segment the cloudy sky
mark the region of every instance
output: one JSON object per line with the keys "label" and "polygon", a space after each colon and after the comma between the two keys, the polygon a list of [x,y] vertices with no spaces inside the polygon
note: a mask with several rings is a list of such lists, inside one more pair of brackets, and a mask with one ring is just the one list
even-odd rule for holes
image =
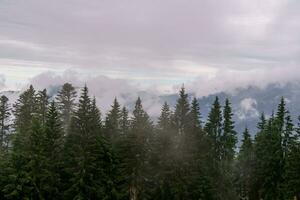
{"label": "cloudy sky", "polygon": [[68,80],[78,83],[88,82],[96,87],[111,90],[122,90],[133,88],[157,90],[164,92],[172,92],[178,85],[185,83],[188,88],[199,95],[206,95],[217,91],[228,90],[238,87],[244,87],[250,84],[262,86],[272,82],[278,82],[295,81],[300,79],[300,1],[296,0],[188,0],[125,0],[119,1],[107,0],[0,0],[0,90],[19,89],[32,82],[42,87]]}

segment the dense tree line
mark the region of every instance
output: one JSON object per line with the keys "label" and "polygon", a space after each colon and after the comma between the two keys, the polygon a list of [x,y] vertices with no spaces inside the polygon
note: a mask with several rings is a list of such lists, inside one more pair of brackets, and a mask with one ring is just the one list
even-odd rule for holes
{"label": "dense tree line", "polygon": [[153,122],[143,107],[141,98],[137,99],[132,113],[120,105],[116,97],[113,102],[110,111],[103,117],[97,107],[95,98],[90,97],[86,86],[82,89],[81,94],[77,94],[75,89],[71,84],[65,83],[55,98],[49,99],[46,90],[37,91],[31,86],[22,93],[14,105],[9,105],[8,97],[2,96],[0,102],[0,199],[30,199],[34,200],[61,199],[148,200],[231,200],[238,199],[261,200],[280,200],[300,198],[300,117],[297,126],[293,123],[283,97],[278,106],[277,113],[267,118],[262,113],[257,133],[253,139],[247,127],[244,132],[241,147],[237,149],[237,135],[234,124],[232,107],[228,98],[222,105],[217,96],[213,103],[208,118],[205,122],[201,117],[200,106],[196,98],[190,101],[185,89],[181,88],[175,108],[171,109],[166,101],[163,105],[157,124]]}

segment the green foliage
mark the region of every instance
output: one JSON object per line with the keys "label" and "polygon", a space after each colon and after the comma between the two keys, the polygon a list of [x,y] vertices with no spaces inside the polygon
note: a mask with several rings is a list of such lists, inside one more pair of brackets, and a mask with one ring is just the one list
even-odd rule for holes
{"label": "green foliage", "polygon": [[101,112],[97,107],[95,98],[91,99],[88,94],[88,87],[84,87],[78,102],[75,102],[76,93],[74,87],[68,83],[63,86],[56,99],[50,103],[46,90],[36,92],[32,86],[21,94],[14,107],[14,126],[9,125],[10,111],[7,97],[0,97],[0,137],[1,141],[0,156],[0,199],[59,199],[92,199],[115,200],[181,200],[185,199],[226,200],[242,199],[257,200],[278,200],[300,198],[300,175],[300,124],[295,128],[283,97],[280,102],[276,114],[268,118],[262,113],[258,127],[258,131],[253,140],[248,130],[245,129],[238,154],[236,153],[237,135],[234,129],[233,110],[227,98],[223,108],[217,96],[213,103],[206,124],[202,122],[199,103],[194,97],[190,104],[188,95],[182,86],[174,111],[165,101],[162,107],[160,116],[155,126],[143,107],[141,99],[137,99],[132,115],[115,99],[102,125]]}
{"label": "green foliage", "polygon": [[[121,132],[121,128],[122,122],[121,123],[122,118],[122,114],[120,109],[120,105],[117,100],[117,98],[115,98],[112,107],[111,105],[111,109],[107,115],[105,122],[105,129],[106,137],[113,143],[115,143],[118,139],[120,136]],[[126,112],[126,110],[124,111]],[[126,115],[126,113],[124,114]]]}
{"label": "green foliage", "polygon": [[185,93],[185,89],[186,88],[182,87],[179,93],[179,98],[176,105],[174,115],[174,124],[177,130],[179,135],[180,135],[184,134],[186,126],[189,120],[188,118],[190,107],[188,100],[188,94]]}
{"label": "green foliage", "polygon": [[74,112],[75,106],[75,100],[77,95],[75,89],[72,84],[68,83],[65,83],[62,87],[60,91],[58,93],[56,99],[58,103],[58,106],[60,113],[65,132],[67,133],[69,128],[73,112]]}
{"label": "green foliage", "polygon": [[236,180],[237,191],[240,197],[246,199],[254,199],[253,189],[254,163],[254,145],[250,134],[248,129],[246,128],[243,134],[242,144],[240,148],[240,149],[235,166]]}
{"label": "green foliage", "polygon": [[234,123],[233,118],[232,120],[233,114],[232,109],[230,103],[228,99],[226,99],[223,114],[224,121],[223,124],[223,135],[221,136],[222,148],[222,159],[224,159],[226,163],[227,162],[232,162],[233,159],[235,154],[235,146],[237,142],[237,134],[234,129]]}
{"label": "green foliage", "polygon": [[9,131],[10,125],[8,121],[10,116],[11,115],[10,110],[8,103],[9,99],[5,96],[1,96],[0,99],[0,151],[9,149],[8,148],[9,142]]}
{"label": "green foliage", "polygon": [[104,141],[104,137],[102,136],[99,112],[94,103],[92,103],[90,98],[88,95],[88,88],[85,86],[82,91],[78,107],[73,116],[71,122],[70,133],[67,135],[65,147],[64,168],[67,179],[65,186],[64,198],[69,199],[99,199],[104,197],[105,186],[107,180],[104,173],[105,169],[105,161],[109,161],[107,149],[105,149]]}

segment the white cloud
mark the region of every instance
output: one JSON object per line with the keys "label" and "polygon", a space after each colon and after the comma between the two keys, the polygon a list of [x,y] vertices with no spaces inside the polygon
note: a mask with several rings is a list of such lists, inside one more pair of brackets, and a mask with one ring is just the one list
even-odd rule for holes
{"label": "white cloud", "polygon": [[[123,105],[127,105],[132,103],[138,98],[138,93],[141,89],[136,85],[131,84],[127,81],[122,79],[114,79],[104,76],[90,76],[78,73],[77,71],[67,70],[63,74],[59,74],[52,72],[48,72],[42,73],[36,76],[30,80],[29,84],[32,84],[36,89],[41,90],[41,89],[55,87],[60,86],[67,82],[71,83],[80,90],[85,84],[88,86],[91,98],[93,95],[97,99],[97,103],[103,112],[107,112],[115,97],[117,97],[119,102]],[[151,98],[148,100],[152,102],[144,102],[144,106],[149,110],[154,108],[151,107],[153,102]]]}
{"label": "white cloud", "polygon": [[239,108],[237,112],[237,115],[239,119],[243,119],[256,118],[259,116],[259,113],[257,109],[257,101],[255,99],[251,98],[244,98],[240,103]]}
{"label": "white cloud", "polygon": [[[19,1],[15,0],[3,1],[0,6],[0,69],[6,69],[10,67],[19,67],[28,72],[24,74],[23,79],[31,78],[37,74],[35,69],[40,69],[39,73],[49,70],[53,70],[60,73],[66,69],[77,70],[87,76],[105,76],[115,79],[129,80],[146,88],[152,85],[160,85],[163,90],[171,90],[172,85],[187,82],[187,86],[201,95],[211,94],[216,91],[230,90],[234,88],[251,84],[262,86],[271,82],[285,82],[291,80],[299,80],[300,48],[299,2],[290,0],[229,0],[225,1],[213,0],[191,0],[187,2],[182,0],[148,1],[141,0],[123,1],[119,2],[91,0],[84,2],[80,0],[54,0],[50,1],[36,0]],[[7,77],[23,83],[21,75]],[[33,75],[28,77],[29,71],[34,71]]]}
{"label": "white cloud", "polygon": [[4,89],[6,85],[5,84],[6,80],[4,75],[2,74],[0,74],[0,91]]}
{"label": "white cloud", "polygon": [[204,74],[200,76],[194,80],[187,83],[187,87],[190,91],[194,91],[198,96],[204,96],[218,92],[233,92],[238,88],[245,88],[249,86],[249,85],[256,86],[263,88],[272,83],[280,83],[284,85],[289,82],[299,82],[300,67],[295,66],[287,68],[281,67],[275,67],[271,69],[273,70],[262,68],[257,68],[246,70],[230,69],[219,69],[215,72],[209,74]]}

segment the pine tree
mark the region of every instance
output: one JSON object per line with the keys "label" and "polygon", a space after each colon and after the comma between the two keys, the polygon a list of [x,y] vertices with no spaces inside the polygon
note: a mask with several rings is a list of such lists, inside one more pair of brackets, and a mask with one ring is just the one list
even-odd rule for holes
{"label": "pine tree", "polygon": [[[290,141],[288,147],[289,147],[286,152],[285,163],[285,179],[286,181],[284,189],[285,189],[286,198],[292,199],[293,198],[300,199],[300,178],[299,174],[300,168],[300,141],[299,143],[300,135],[300,116],[298,119],[298,126],[296,130],[292,136],[289,134],[291,137],[290,136]],[[285,121],[289,121],[288,119]],[[286,122],[286,124],[290,124],[288,123]]]}
{"label": "pine tree", "polygon": [[43,145],[44,150],[43,154],[45,157],[45,169],[44,173],[45,177],[43,181],[44,194],[47,199],[60,199],[62,198],[60,190],[61,190],[61,175],[63,164],[63,148],[64,144],[63,127],[60,119],[59,114],[54,101],[52,101],[49,108],[46,116],[45,127],[45,139]]}
{"label": "pine tree", "polygon": [[282,190],[284,178],[284,157],[283,140],[285,125],[285,119],[287,115],[284,99],[282,98],[278,108],[276,116],[272,115],[266,124],[263,131],[257,135],[255,143],[256,169],[256,182],[259,183],[259,188],[260,198],[267,199],[284,199],[284,193]]}
{"label": "pine tree", "polygon": [[47,108],[49,103],[49,98],[47,94],[47,90],[45,89],[43,90],[38,92],[37,95],[36,99],[37,103],[37,108],[39,117],[43,125],[44,124],[45,124],[47,112]]}
{"label": "pine tree", "polygon": [[34,114],[35,116],[37,112],[37,105],[36,94],[35,90],[32,85],[26,91],[22,93],[17,101],[14,105],[14,113],[15,117],[14,126],[17,132],[26,132],[30,126],[30,123]]}
{"label": "pine tree", "polygon": [[121,124],[122,114],[120,109],[120,105],[117,100],[117,98],[115,98],[112,107],[111,105],[111,109],[107,115],[105,123],[105,131],[108,139],[113,143],[114,143],[119,139],[121,130]]}
{"label": "pine tree", "polygon": [[190,128],[195,129],[193,130],[198,130],[198,132],[201,128],[202,130],[202,124],[200,111],[200,107],[197,99],[195,98],[193,98],[191,105],[191,109],[189,113],[189,124]]}
{"label": "pine tree", "polygon": [[249,133],[249,131],[247,127],[243,133],[242,145],[241,145],[237,160],[237,169],[238,183],[236,183],[238,188],[237,188],[240,198],[247,199],[254,199],[253,196],[253,190],[252,192],[253,186],[253,181],[254,159],[254,151],[253,142]]}
{"label": "pine tree", "polygon": [[155,177],[156,185],[156,190],[153,196],[157,199],[163,200],[174,199],[172,188],[172,184],[170,180],[171,177],[174,177],[175,173],[172,164],[174,160],[174,143],[172,135],[174,132],[172,125],[172,113],[168,104],[165,102],[162,107],[160,116],[158,120],[157,127],[157,131],[155,139],[154,150],[152,157],[152,165],[154,173],[153,177]]}
{"label": "pine tree", "polygon": [[201,115],[200,111],[200,107],[198,102],[196,98],[193,98],[189,114],[189,122],[187,126],[188,127],[183,139],[184,145],[183,161],[184,165],[183,166],[185,173],[184,177],[186,185],[186,192],[184,199],[212,199],[213,195],[211,189],[213,188],[207,175],[209,170],[206,166],[207,158],[207,151],[209,151],[208,141],[202,129]]}
{"label": "pine tree", "polygon": [[29,132],[29,142],[27,151],[25,155],[27,159],[27,163],[23,166],[26,176],[29,181],[28,193],[26,193],[21,197],[31,199],[45,199],[46,197],[43,193],[43,189],[44,183],[48,180],[44,178],[45,174],[45,160],[46,158],[43,153],[45,148],[43,148],[45,137],[43,128],[42,123],[39,118],[35,117],[32,121],[32,126]]}
{"label": "pine tree", "polygon": [[72,84],[68,83],[65,83],[62,87],[62,88],[58,93],[56,99],[58,103],[58,107],[60,112],[61,112],[62,122],[63,123],[65,132],[68,132],[68,128],[70,125],[71,120],[73,112],[74,112],[75,104],[75,102],[77,95],[76,91]]}
{"label": "pine tree", "polygon": [[184,180],[185,172],[184,162],[185,140],[186,135],[188,131],[190,106],[188,100],[188,94],[186,94],[184,86],[183,85],[179,93],[179,97],[176,104],[174,113],[172,116],[172,122],[174,129],[174,151],[177,153],[174,155],[173,168],[175,174],[177,174],[173,177],[172,184],[172,190],[175,199],[180,199],[185,198],[184,195],[187,191],[187,186]]}
{"label": "pine tree", "polygon": [[213,104],[207,120],[207,122],[204,129],[205,129],[206,133],[210,139],[211,146],[213,155],[212,154],[212,159],[213,157],[215,161],[213,162],[215,163],[221,160],[221,149],[222,143],[221,145],[222,127],[222,118],[221,105],[220,105],[218,97],[217,96]]}
{"label": "pine tree", "polygon": [[189,120],[188,118],[189,110],[190,110],[189,105],[188,98],[188,94],[185,93],[185,89],[186,88],[182,87],[179,93],[179,98],[177,101],[176,107],[175,108],[174,119],[174,123],[178,133],[180,135],[184,134],[185,130],[186,127]]}
{"label": "pine tree", "polygon": [[[32,125],[33,118],[37,113],[36,94],[34,89],[32,85],[27,90],[22,93],[17,101],[14,106],[14,116],[15,114],[14,126],[15,132],[13,136],[12,145],[12,150],[11,155],[9,159],[9,165],[7,169],[8,178],[6,186],[2,189],[7,199],[18,199],[21,197],[25,198],[29,198],[33,187],[31,178],[28,174],[29,172],[28,165],[32,160],[33,155],[31,150],[32,148],[32,143],[31,139],[33,134],[40,131],[38,122],[35,122],[35,126]],[[34,128],[38,130],[33,130]]]}
{"label": "pine tree", "polygon": [[158,127],[160,130],[167,131],[169,130],[172,124],[171,123],[171,114],[172,114],[169,106],[167,102],[166,101],[163,105],[162,109],[161,110],[161,114],[158,120]]}
{"label": "pine tree", "polygon": [[128,111],[127,111],[126,107],[123,107],[121,113],[121,118],[120,122],[121,134],[124,135],[127,133],[128,133],[130,127],[130,123],[128,115]]}
{"label": "pine tree", "polygon": [[235,146],[237,142],[237,134],[234,129],[234,123],[232,119],[233,113],[232,114],[232,109],[230,103],[228,99],[227,100],[226,98],[225,105],[223,112],[223,116],[224,120],[223,125],[223,135],[221,136],[222,148],[222,159],[224,159],[226,163],[227,162],[231,163],[233,159],[235,154]]}
{"label": "pine tree", "polygon": [[126,136],[123,142],[122,147],[122,158],[123,176],[128,177],[126,181],[128,189],[127,188],[129,199],[133,200],[145,198],[146,192],[145,183],[146,185],[147,176],[146,171],[148,166],[147,163],[147,159],[149,158],[150,142],[152,134],[152,123],[149,118],[148,114],[144,111],[141,100],[142,99],[138,98],[135,104],[135,108],[133,112],[133,115],[130,132]]}
{"label": "pine tree", "polygon": [[286,106],[284,98],[282,97],[278,106],[276,117],[276,122],[277,120],[276,125],[279,127],[277,127],[281,133],[283,131],[285,119],[286,113],[287,112],[285,106]]}
{"label": "pine tree", "polygon": [[99,199],[104,198],[107,193],[105,192],[105,186],[107,183],[107,176],[105,172],[106,161],[111,159],[106,157],[109,156],[107,149],[104,149],[104,145],[103,136],[101,136],[101,124],[99,111],[95,105],[95,100],[93,103],[88,95],[88,88],[85,86],[82,91],[78,107],[74,114],[71,121],[70,132],[67,136],[65,147],[65,161],[64,166],[66,175],[65,179],[67,180],[65,187],[64,198],[79,199]]}
{"label": "pine tree", "polygon": [[223,144],[222,146],[223,123],[221,107],[217,96],[213,104],[206,123],[204,129],[207,135],[209,145],[209,149],[208,153],[207,164],[209,169],[208,173],[209,175],[210,183],[214,186],[212,186],[214,195],[216,199],[233,199],[233,196],[231,194],[232,191],[231,184],[228,184],[228,174],[224,172],[222,160],[222,155],[223,149],[222,151]]}
{"label": "pine tree", "polygon": [[120,184],[122,184],[123,178],[120,178],[120,173],[121,175],[120,169],[117,168],[119,163],[118,157],[117,157],[115,149],[112,149],[112,145],[106,138],[103,132],[103,130],[100,110],[97,108],[95,96],[92,101],[91,112],[91,123],[90,121],[91,128],[91,132],[94,132],[95,139],[97,140],[95,146],[99,148],[98,155],[96,154],[99,165],[102,169],[101,178],[101,183],[103,187],[103,199],[116,200],[120,199],[123,194],[121,190]]}
{"label": "pine tree", "polygon": [[[252,192],[250,199],[251,200],[259,199],[261,195],[260,192],[262,186],[262,182],[263,176],[261,172],[261,171],[264,161],[262,157],[265,155],[261,154],[262,151],[265,151],[265,143],[267,142],[266,137],[266,129],[269,122],[266,119],[264,112],[262,112],[260,116],[260,120],[257,124],[257,128],[258,130],[255,136],[255,138],[253,144],[254,159],[253,164],[253,170],[251,190]],[[272,121],[272,118],[269,120]]]}
{"label": "pine tree", "polygon": [[8,152],[1,149],[0,150],[0,183],[0,199],[6,199],[5,196],[5,192],[4,190],[5,188],[9,183],[8,175],[10,171],[9,170],[10,163],[9,162],[9,154]]}
{"label": "pine tree", "polygon": [[257,126],[259,132],[262,132],[264,130],[266,123],[265,115],[263,112],[260,117],[260,121]]}
{"label": "pine tree", "polygon": [[[20,145],[16,143],[17,137],[14,142],[14,146],[10,163],[7,170],[8,176],[8,180],[6,185],[3,190],[7,199],[45,199],[45,196],[43,194],[43,190],[44,170],[45,158],[43,154],[44,137],[44,133],[42,125],[40,120],[35,115],[32,119],[30,126],[26,135],[27,139],[27,143]],[[19,137],[21,135],[15,135]]]}
{"label": "pine tree", "polygon": [[3,95],[3,96],[0,97],[0,170],[0,195],[0,199],[4,199],[4,194],[2,190],[5,186],[7,183],[7,168],[9,164],[8,161],[9,153],[8,149],[9,143],[8,137],[10,125],[8,122],[8,120],[10,116],[10,110],[7,97]]}
{"label": "pine tree", "polygon": [[8,137],[9,137],[8,132],[9,134],[10,125],[8,122],[10,115],[11,115],[9,106],[8,102],[9,100],[6,96],[2,95],[0,99],[0,149],[7,149],[9,144]]}
{"label": "pine tree", "polygon": [[269,150],[271,151],[270,147],[271,145],[269,142],[271,135],[269,132],[272,128],[272,124],[274,120],[274,117],[272,117],[267,121],[265,121],[265,124],[262,130],[258,132],[255,138],[254,147],[255,162],[254,173],[254,178],[253,176],[254,181],[253,190],[256,190],[256,193],[257,194],[253,195],[257,197],[253,199],[259,199],[264,198],[265,177],[268,172],[268,166],[270,155]]}

